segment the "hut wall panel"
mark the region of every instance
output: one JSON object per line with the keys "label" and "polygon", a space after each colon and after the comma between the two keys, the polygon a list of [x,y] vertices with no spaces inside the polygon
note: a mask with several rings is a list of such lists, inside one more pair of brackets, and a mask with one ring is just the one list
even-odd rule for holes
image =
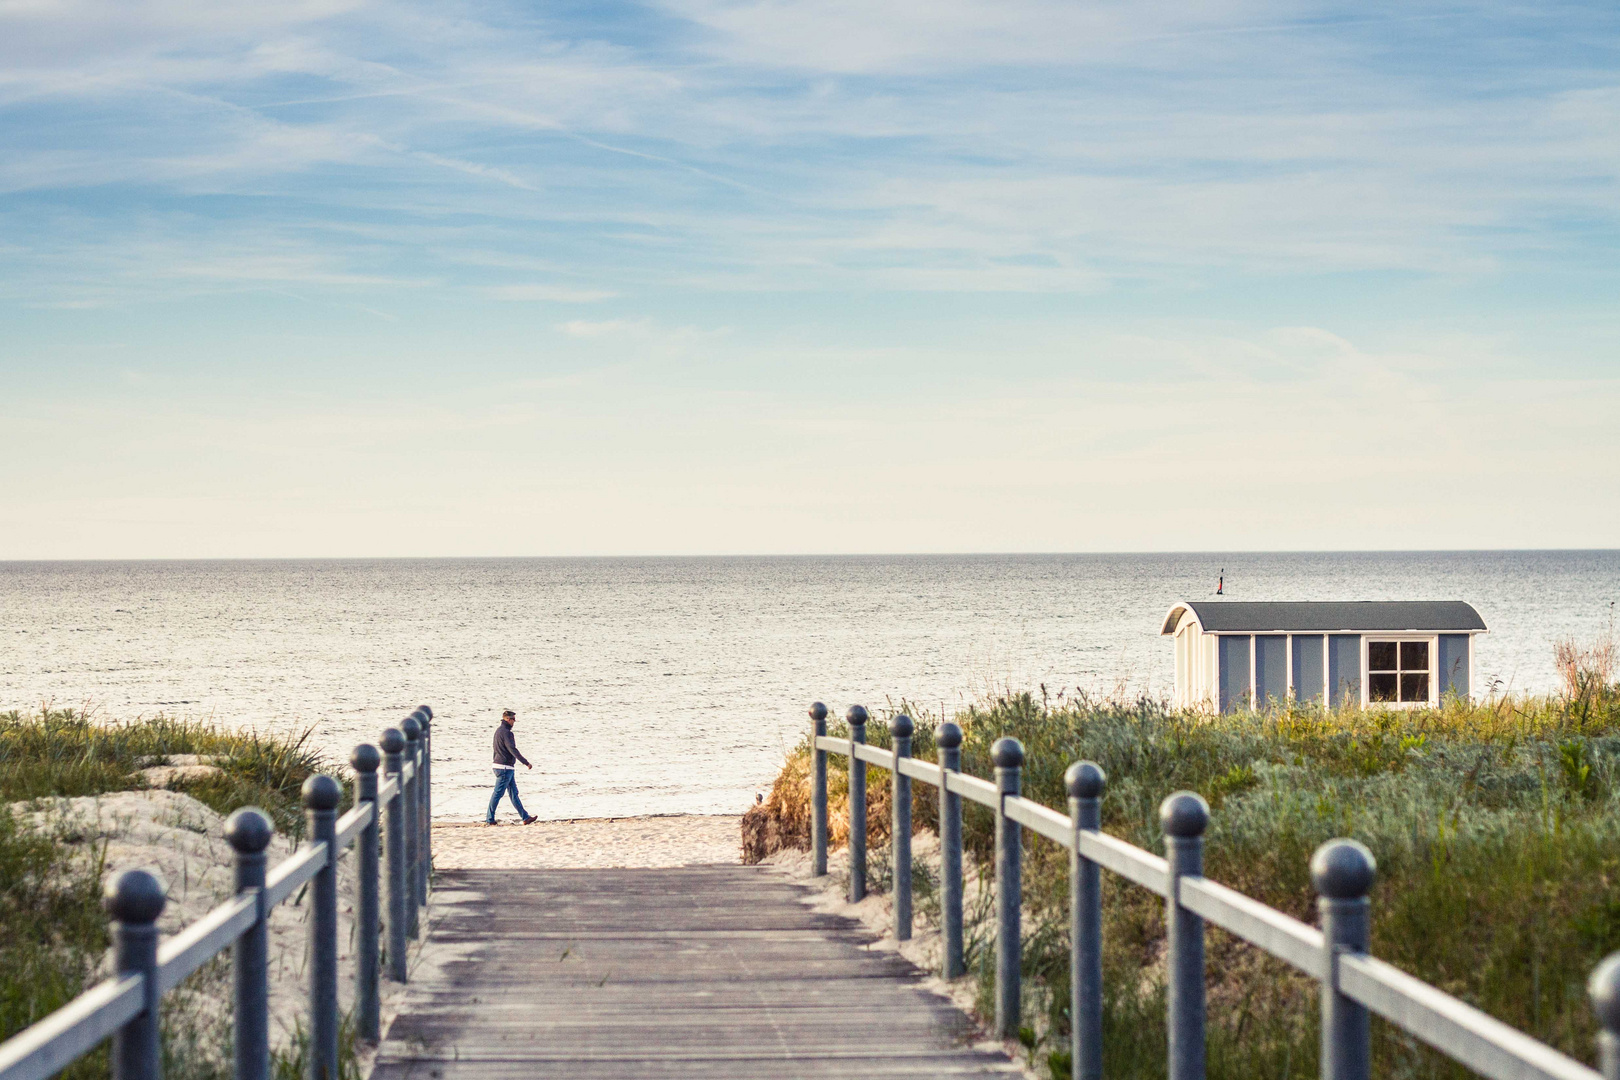
{"label": "hut wall panel", "polygon": [[1320,702],[1323,696],[1324,676],[1324,637],[1320,635],[1293,635],[1293,662],[1292,681],[1296,700],[1303,702]]}
{"label": "hut wall panel", "polygon": [[1337,706],[1344,704],[1359,705],[1361,700],[1361,635],[1330,635],[1328,647],[1328,662],[1330,686],[1330,705]]}
{"label": "hut wall panel", "polygon": [[1288,674],[1287,663],[1287,635],[1259,635],[1254,638],[1255,652],[1255,687],[1258,707],[1285,703],[1287,697]]}
{"label": "hut wall panel", "polygon": [[1465,698],[1470,694],[1469,676],[1470,672],[1469,654],[1470,636],[1465,634],[1441,634],[1438,638],[1436,675],[1438,679],[1438,689],[1440,698],[1452,693]]}
{"label": "hut wall panel", "polygon": [[1249,704],[1250,638],[1246,635],[1221,635],[1219,639],[1219,706],[1222,713],[1236,711]]}

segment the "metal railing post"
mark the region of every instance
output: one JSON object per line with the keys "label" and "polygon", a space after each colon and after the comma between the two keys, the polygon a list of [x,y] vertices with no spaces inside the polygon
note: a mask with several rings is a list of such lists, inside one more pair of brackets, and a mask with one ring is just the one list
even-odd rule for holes
{"label": "metal railing post", "polygon": [[416,840],[415,854],[411,862],[416,905],[419,911],[427,905],[427,894],[430,826],[427,815],[427,806],[430,763],[429,754],[429,722],[420,709],[411,714],[417,722],[418,732],[412,758],[417,764],[414,783],[413,830]]}
{"label": "metal railing post", "polygon": [[[404,883],[406,899],[406,935],[413,940],[419,937],[419,922],[416,868],[419,857],[418,795],[420,774],[418,765],[410,779],[402,785],[401,797],[404,841]],[[420,724],[413,713],[402,722],[401,728],[406,740],[405,763],[414,766],[419,760]]]}
{"label": "metal railing post", "polygon": [[1187,790],[1169,795],[1160,805],[1160,818],[1165,842],[1169,876],[1169,896],[1166,903],[1167,947],[1167,990],[1168,1080],[1205,1080],[1205,956],[1203,919],[1180,906],[1180,877],[1202,876],[1203,835],[1208,822],[1208,805],[1202,797]]}
{"label": "metal railing post", "polygon": [[1620,1080],[1620,951],[1609,955],[1592,971],[1587,984],[1589,998],[1601,1025],[1598,1037],[1599,1057],[1599,1070],[1605,1080]]}
{"label": "metal railing post", "polygon": [[995,883],[997,918],[995,1031],[1002,1038],[1016,1037],[1019,1033],[1021,1005],[1021,826],[1004,812],[1005,799],[1020,795],[1024,752],[1021,743],[1014,738],[1002,737],[993,744],[992,752],[998,796],[996,811],[995,856]]}
{"label": "metal railing post", "polygon": [[315,773],[304,782],[302,792],[307,819],[307,846],[326,845],[326,859],[310,883],[310,910],[308,927],[309,1015],[310,1034],[306,1074],[307,1080],[339,1080],[339,1022],[337,952],[337,885],[336,810],[342,799],[342,787],[330,776]]}
{"label": "metal railing post", "polygon": [[1341,954],[1365,954],[1369,943],[1370,907],[1367,895],[1375,879],[1376,863],[1369,849],[1354,840],[1337,839],[1321,845],[1310,859],[1311,882],[1319,895],[1318,905],[1328,960],[1321,987],[1320,1076],[1325,1080],[1368,1080],[1370,1073],[1370,1018],[1367,1008],[1342,994],[1338,988],[1338,959]]}
{"label": "metal railing post", "polygon": [[422,902],[426,903],[427,893],[431,887],[431,877],[433,865],[432,842],[432,779],[431,726],[433,711],[428,705],[420,705],[418,711],[422,717],[423,739],[423,757],[424,763],[422,797],[423,823],[422,831],[423,849],[423,883]]}
{"label": "metal railing post", "polygon": [[259,892],[255,922],[233,945],[235,1080],[268,1080],[270,1067],[268,970],[268,912],[264,906],[262,892],[266,879],[266,850],[275,830],[267,814],[254,807],[244,807],[232,813],[225,823],[224,834],[235,853],[235,884],[238,895],[252,889]]}
{"label": "metal railing post", "polygon": [[369,804],[372,809],[371,821],[363,828],[356,840],[357,895],[356,900],[355,1014],[357,1034],[362,1040],[375,1041],[380,1037],[379,961],[379,829],[376,803],[378,787],[377,770],[381,761],[381,753],[372,744],[359,744],[354,749],[350,757],[356,776],[355,806]]}
{"label": "metal railing post", "polygon": [[103,908],[112,917],[116,969],[120,976],[139,975],[143,977],[143,1010],[114,1034],[111,1057],[112,1080],[159,1080],[162,1074],[160,1027],[160,998],[157,976],[158,929],[156,923],[167,901],[164,883],[148,871],[136,869],[122,872],[105,885]]}
{"label": "metal railing post", "polygon": [[935,740],[942,774],[939,792],[939,834],[941,858],[941,902],[942,974],[945,979],[957,978],[965,973],[963,930],[962,804],[960,795],[948,790],[949,773],[960,772],[961,729],[953,722],[945,721],[935,727]]}
{"label": "metal railing post", "polygon": [[1084,761],[1070,765],[1065,775],[1070,817],[1075,829],[1070,857],[1071,941],[1071,1076],[1076,1080],[1102,1080],[1102,967],[1100,866],[1079,853],[1082,831],[1100,829],[1100,802],[1106,786],[1106,773],[1095,763]]}
{"label": "metal railing post", "polygon": [[[408,900],[405,882],[404,801],[402,792],[397,792],[386,804],[384,825],[386,901],[387,955],[389,978],[398,983],[407,982],[407,914]],[[390,727],[381,732],[380,743],[385,759],[385,774],[396,781],[402,775],[405,738],[398,729]]]}
{"label": "metal railing post", "polygon": [[908,941],[912,935],[912,811],[911,778],[899,772],[900,759],[911,757],[911,740],[914,728],[910,717],[902,713],[894,717],[890,725],[895,764],[891,779],[891,859],[893,878],[893,915],[895,936],[898,941]]}
{"label": "metal railing post", "polygon": [[[814,876],[824,876],[827,872],[828,822],[827,769],[827,752],[813,744],[812,811],[812,872]],[[812,704],[809,711],[813,724],[813,739],[826,736],[827,707],[819,701]]]}
{"label": "metal railing post", "polygon": [[860,902],[866,895],[867,849],[867,817],[866,794],[867,764],[855,756],[856,744],[864,744],[866,740],[865,728],[868,718],[867,710],[863,706],[852,705],[846,715],[852,747],[849,761],[848,806],[849,828],[849,869],[850,875],[848,895],[851,903]]}

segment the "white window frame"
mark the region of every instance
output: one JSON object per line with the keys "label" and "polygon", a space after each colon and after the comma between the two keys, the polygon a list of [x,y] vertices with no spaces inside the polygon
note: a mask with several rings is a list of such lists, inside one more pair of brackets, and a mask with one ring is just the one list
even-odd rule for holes
{"label": "white window frame", "polygon": [[[1438,652],[1438,635],[1431,633],[1371,633],[1363,632],[1361,638],[1361,707],[1365,709],[1375,705],[1381,708],[1408,709],[1435,707],[1438,703],[1438,682],[1436,671]],[[1370,646],[1374,640],[1381,642],[1404,642],[1421,641],[1429,643],[1428,696],[1427,701],[1400,702],[1372,701],[1370,697]],[[1470,663],[1473,656],[1473,650],[1470,646]]]}

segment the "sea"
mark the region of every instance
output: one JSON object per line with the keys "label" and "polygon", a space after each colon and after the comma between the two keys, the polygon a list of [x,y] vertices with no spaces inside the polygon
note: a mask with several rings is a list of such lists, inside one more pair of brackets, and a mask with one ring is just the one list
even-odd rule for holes
{"label": "sea", "polygon": [[1168,695],[1174,682],[1171,644],[1158,633],[1167,610],[1178,600],[1213,598],[1218,579],[1231,600],[1460,599],[1474,604],[1491,630],[1478,642],[1478,689],[1499,693],[1546,692],[1558,687],[1552,648],[1561,637],[1589,642],[1611,632],[1620,586],[1620,550],[1337,553],[910,555],[776,557],[0,562],[0,711],[72,706],[111,721],[163,714],[271,733],[303,733],[338,760],[422,703],[433,707],[435,812],[448,820],[482,818],[491,782],[491,738],[502,709],[518,712],[517,743],[534,768],[517,775],[529,811],[547,819],[742,812],[769,786],[785,753],[807,731],[807,706],[821,699],[838,715],[853,702],[876,709],[903,703],[933,718],[1010,689],[1056,697]]}

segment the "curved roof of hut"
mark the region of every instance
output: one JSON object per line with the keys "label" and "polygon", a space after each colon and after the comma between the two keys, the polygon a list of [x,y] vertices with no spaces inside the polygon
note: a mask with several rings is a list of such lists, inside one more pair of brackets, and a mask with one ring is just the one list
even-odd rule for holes
{"label": "curved roof of hut", "polygon": [[1184,612],[1190,611],[1206,633],[1364,632],[1485,632],[1488,628],[1472,605],[1461,601],[1342,601],[1320,602],[1254,602],[1218,601],[1179,602],[1169,609],[1161,634],[1174,634]]}

